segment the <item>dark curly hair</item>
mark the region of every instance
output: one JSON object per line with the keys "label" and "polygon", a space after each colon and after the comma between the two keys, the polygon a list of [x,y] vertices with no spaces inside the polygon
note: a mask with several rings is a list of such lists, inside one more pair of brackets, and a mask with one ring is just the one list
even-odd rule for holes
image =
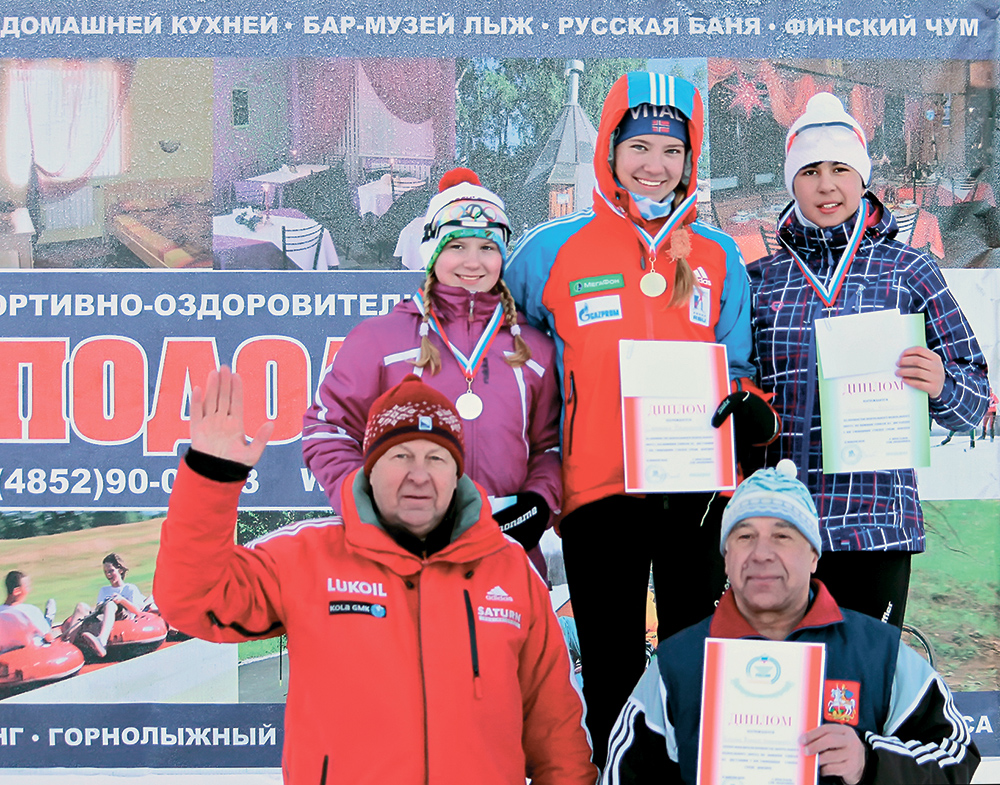
{"label": "dark curly hair", "polygon": [[123,580],[129,569],[119,554],[112,552],[107,555],[102,561],[102,564],[109,564],[118,570]]}

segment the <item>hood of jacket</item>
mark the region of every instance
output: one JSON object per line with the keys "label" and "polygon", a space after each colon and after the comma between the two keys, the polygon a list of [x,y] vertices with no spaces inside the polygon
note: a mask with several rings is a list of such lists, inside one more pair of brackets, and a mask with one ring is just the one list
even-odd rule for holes
{"label": "hood of jacket", "polygon": [[[825,251],[840,252],[847,247],[861,213],[860,209],[846,221],[834,227],[816,227],[803,225],[796,216],[793,201],[785,209],[779,217],[777,225],[778,235],[784,245],[793,249],[805,259],[821,259],[833,264],[837,259],[832,260]],[[872,244],[881,240],[893,240],[898,232],[898,225],[893,215],[874,194],[868,192],[863,197],[869,208],[862,244]]]}
{"label": "hood of jacket", "polygon": [[[684,190],[685,199],[697,193],[697,164],[703,141],[703,104],[698,90],[689,82],[664,74],[648,72],[630,72],[619,78],[611,88],[603,105],[595,151],[594,162],[597,184],[595,191],[595,203],[602,199],[617,211],[622,211],[638,224],[644,222],[629,192],[617,183],[611,164],[612,136],[627,112],[643,104],[676,108],[688,118],[689,147],[684,176],[679,187]],[[696,218],[696,205],[693,201],[685,210],[682,219],[686,224]]]}
{"label": "hood of jacket", "polygon": [[[376,514],[370,484],[362,469],[357,469],[347,477],[341,487],[342,520],[348,545],[361,551],[371,560],[384,564],[396,574],[410,575],[420,571],[423,560],[405,550],[393,540]],[[427,558],[427,562],[444,561],[455,563],[468,563],[477,561],[507,546],[508,542],[492,517],[490,505],[483,490],[464,474],[458,481],[455,493],[455,523],[450,544]]]}

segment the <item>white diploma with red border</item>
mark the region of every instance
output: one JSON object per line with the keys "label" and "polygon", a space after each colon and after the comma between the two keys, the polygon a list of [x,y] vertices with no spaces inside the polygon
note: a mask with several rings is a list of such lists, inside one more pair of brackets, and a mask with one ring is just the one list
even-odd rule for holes
{"label": "white diploma with red border", "polygon": [[625,477],[625,491],[640,493],[657,492],[725,490],[735,488],[736,474],[732,421],[731,417],[718,429],[712,427],[711,419],[717,407],[731,390],[725,345],[699,342],[621,340],[619,344]]}
{"label": "white diploma with red border", "polygon": [[814,785],[818,780],[817,757],[804,755],[799,739],[802,734],[819,726],[822,712],[822,695],[825,666],[825,648],[824,644],[710,638],[705,641],[705,657],[697,785]]}

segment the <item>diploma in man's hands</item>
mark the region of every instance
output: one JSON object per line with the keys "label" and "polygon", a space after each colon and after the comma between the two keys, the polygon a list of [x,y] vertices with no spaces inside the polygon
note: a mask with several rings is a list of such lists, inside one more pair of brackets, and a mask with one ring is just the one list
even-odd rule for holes
{"label": "diploma in man's hands", "polygon": [[805,756],[799,737],[820,724],[825,666],[825,648],[824,644],[753,640],[708,638],[705,642],[705,660],[702,693],[702,712],[699,738],[698,785],[814,785],[818,777],[816,756]]}

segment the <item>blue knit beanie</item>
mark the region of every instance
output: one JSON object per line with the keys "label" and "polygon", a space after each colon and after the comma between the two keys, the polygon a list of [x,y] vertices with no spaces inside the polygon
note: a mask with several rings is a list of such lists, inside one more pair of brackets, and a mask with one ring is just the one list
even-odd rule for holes
{"label": "blue knit beanie", "polygon": [[720,551],[725,555],[725,543],[735,525],[745,519],[752,517],[774,517],[790,523],[806,538],[818,554],[822,555],[818,516],[814,502],[806,486],[796,478],[797,470],[795,465],[790,459],[782,459],[775,468],[760,469],[739,485],[723,512]]}

